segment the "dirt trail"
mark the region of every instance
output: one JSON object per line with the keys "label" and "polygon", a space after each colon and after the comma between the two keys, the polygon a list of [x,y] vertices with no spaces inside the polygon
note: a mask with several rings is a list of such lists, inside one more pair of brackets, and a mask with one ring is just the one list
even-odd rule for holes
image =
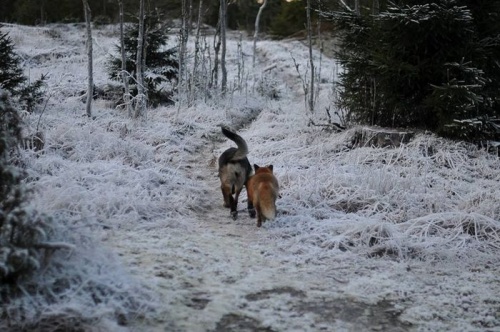
{"label": "dirt trail", "polygon": [[[239,204],[239,218],[235,221],[230,218],[229,210],[223,207],[215,160],[218,156],[213,151],[221,151],[222,143],[207,141],[202,152],[185,161],[191,167],[184,170],[192,179],[197,179],[206,192],[206,209],[201,209],[194,218],[179,221],[178,225],[159,226],[155,225],[137,232],[133,229],[116,231],[110,239],[113,247],[117,248],[139,276],[149,275],[148,283],[153,291],[161,296],[164,305],[160,310],[155,321],[145,322],[133,330],[144,331],[312,331],[405,331],[409,329],[397,319],[399,313],[388,303],[366,304],[343,298],[342,289],[348,282],[338,278],[329,263],[321,265],[310,264],[302,265],[283,260],[278,244],[280,239],[271,238],[266,227],[257,228],[255,219],[249,217],[246,210],[246,191],[242,192]],[[140,245],[147,240],[148,246]],[[290,81],[289,77],[282,79]]]}
{"label": "dirt trail", "polygon": [[[284,263],[276,258],[278,239],[270,239],[265,227],[257,228],[255,219],[251,219],[247,214],[245,192],[239,204],[239,218],[235,222],[229,215],[229,210],[223,207],[216,167],[209,165],[214,156],[211,148],[212,144],[207,144],[207,149],[189,163],[201,167],[188,169],[207,191],[206,201],[211,210],[200,212],[195,219],[179,221],[179,226],[162,227],[157,225],[137,233],[134,229],[116,231],[111,240],[139,276],[149,275],[148,283],[153,291],[161,296],[164,305],[159,311],[156,322],[146,322],[132,330],[143,331],[323,331],[338,330],[351,331],[366,330],[403,331],[408,330],[397,319],[397,314],[390,303],[378,303],[374,306],[339,298],[343,282],[332,275],[331,269],[315,265],[297,266],[291,262]],[[147,240],[148,246],[141,245]]]}

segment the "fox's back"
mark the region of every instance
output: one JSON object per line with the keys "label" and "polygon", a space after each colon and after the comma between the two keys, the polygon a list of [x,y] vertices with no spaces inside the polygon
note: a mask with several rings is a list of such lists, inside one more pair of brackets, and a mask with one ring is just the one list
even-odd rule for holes
{"label": "fox's back", "polygon": [[279,187],[278,182],[276,178],[271,172],[263,171],[262,172],[260,168],[256,173],[251,179],[251,183],[249,187],[250,193],[251,195],[258,194],[259,196],[258,200],[260,201],[273,199],[275,200],[278,195],[279,191]]}

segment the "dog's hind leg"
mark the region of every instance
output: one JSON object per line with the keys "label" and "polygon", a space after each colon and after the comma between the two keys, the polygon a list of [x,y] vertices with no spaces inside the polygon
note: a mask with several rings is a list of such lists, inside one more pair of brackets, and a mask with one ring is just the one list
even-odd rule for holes
{"label": "dog's hind leg", "polygon": [[246,185],[247,197],[247,208],[249,215],[251,218],[255,218],[256,214],[256,212],[253,204],[252,195],[251,191],[249,189],[248,180]]}
{"label": "dog's hind leg", "polygon": [[236,189],[234,195],[234,199],[231,195],[232,202],[231,203],[231,215],[234,220],[236,220],[238,215],[238,213],[237,209],[239,196],[241,192],[242,188],[238,188],[240,189]]}
{"label": "dog's hind leg", "polygon": [[221,190],[223,195],[224,201],[224,207],[231,208],[233,204],[233,198],[231,194],[231,189],[224,185],[221,185]]}

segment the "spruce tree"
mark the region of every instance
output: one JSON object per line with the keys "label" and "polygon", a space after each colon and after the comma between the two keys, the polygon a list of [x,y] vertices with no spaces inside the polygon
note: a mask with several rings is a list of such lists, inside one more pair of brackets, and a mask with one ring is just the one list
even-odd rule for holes
{"label": "spruce tree", "polygon": [[21,140],[21,120],[17,112],[10,102],[7,91],[0,89],[0,296],[4,295],[18,279],[29,274],[39,268],[42,257],[42,248],[48,237],[49,218],[38,214],[27,207],[27,201],[29,193],[23,184],[23,178],[24,172],[12,162]]}
{"label": "spruce tree", "polygon": [[[146,32],[145,79],[146,94],[148,98],[148,102],[154,106],[171,103],[173,96],[173,87],[170,85],[177,80],[179,67],[177,48],[171,48],[165,49],[168,41],[168,36],[165,31],[165,27],[160,27],[148,21]],[[126,58],[126,70],[129,75],[129,82],[130,86],[135,86],[137,82],[136,77],[136,69],[137,47],[138,25],[126,26],[124,39]],[[108,75],[112,80],[122,81],[122,64],[121,57],[112,57],[108,63]],[[121,48],[118,44],[117,49],[117,54],[121,54]],[[137,94],[137,88],[133,93]]]}
{"label": "spruce tree", "polygon": [[[11,39],[8,35],[8,33],[0,33],[0,87],[8,91],[13,94],[15,94],[20,85],[26,82],[26,79],[23,73],[21,66],[21,60],[18,55],[14,51],[14,47],[13,43]],[[0,24],[0,28],[2,27]]]}
{"label": "spruce tree", "polygon": [[31,83],[29,83],[22,70],[20,57],[14,52],[14,45],[7,33],[0,33],[0,89],[3,89],[9,92],[18,99],[19,104],[27,111],[30,112],[34,111],[36,105],[40,103],[44,96],[44,94],[42,90],[45,84],[46,75],[43,75],[38,79]]}
{"label": "spruce tree", "polygon": [[446,0],[438,2],[431,2],[420,0],[402,0],[391,3],[381,9],[379,15],[357,15],[351,12],[329,13],[341,29],[341,51],[336,55],[345,69],[340,77],[342,88],[340,106],[351,110],[354,119],[362,123],[385,126],[402,127],[413,127],[432,130],[443,135],[458,136],[450,130],[457,121],[484,116],[491,117],[499,112],[498,93],[500,78],[500,71],[495,59],[499,57],[500,27],[498,20],[500,13],[500,6],[483,1],[479,4],[471,0]]}

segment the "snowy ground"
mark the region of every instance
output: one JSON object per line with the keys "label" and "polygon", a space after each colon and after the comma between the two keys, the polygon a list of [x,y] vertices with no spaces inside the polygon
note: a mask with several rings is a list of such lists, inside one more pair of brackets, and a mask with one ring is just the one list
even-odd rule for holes
{"label": "snowy ground", "polygon": [[[302,77],[307,77],[307,50],[297,41],[259,41],[256,70],[251,68],[252,41],[243,37],[244,70],[249,81],[244,92],[231,92],[228,98],[207,100],[190,107],[165,107],[149,110],[146,121],[129,120],[122,110],[110,109],[103,100],[94,102],[94,120],[83,117],[84,105],[77,96],[86,88],[85,36],[82,26],[63,25],[35,28],[8,25],[1,29],[9,32],[25,62],[26,73],[35,78],[42,73],[50,73],[48,91],[50,99],[44,112],[24,116],[31,132],[39,125],[47,140],[44,153],[24,152],[31,187],[36,190],[33,207],[57,217],[64,231],[58,240],[74,243],[78,249],[53,256],[58,267],[40,274],[35,280],[53,290],[54,280],[72,280],[49,300],[40,293],[5,307],[14,313],[14,306],[23,302],[24,315],[35,327],[38,321],[70,316],[66,328],[83,317],[82,330],[131,331],[500,331],[500,167],[499,158],[467,146],[420,133],[411,143],[394,149],[363,147],[352,149],[349,143],[356,128],[337,134],[307,124],[311,118],[317,123],[325,123],[325,109],[334,98],[332,90],[338,69],[332,59],[321,57],[321,91],[314,116],[304,110],[302,82],[294,63],[298,64]],[[249,142],[251,164],[273,164],[281,187],[277,220],[258,229],[245,211],[246,199],[241,199],[239,219],[234,222],[222,205],[216,166],[217,156],[231,144],[220,133],[219,124],[231,125]],[[114,50],[116,26],[94,30],[95,82],[98,86],[108,82],[104,69],[106,56]],[[237,33],[229,44],[228,57],[232,84],[239,63]],[[258,94],[256,86],[274,87],[280,93],[277,101]]]}

